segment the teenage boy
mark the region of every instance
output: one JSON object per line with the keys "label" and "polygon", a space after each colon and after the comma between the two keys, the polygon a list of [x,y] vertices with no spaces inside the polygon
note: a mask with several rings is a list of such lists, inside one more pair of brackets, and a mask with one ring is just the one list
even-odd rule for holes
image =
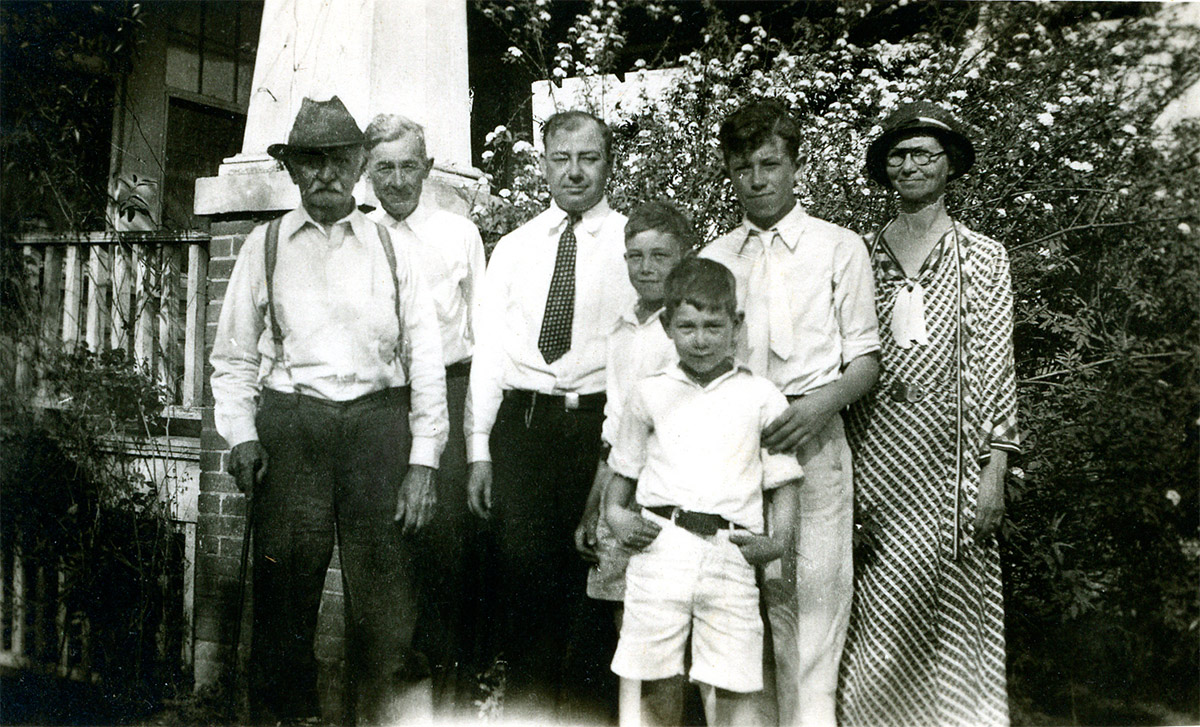
{"label": "teenage boy", "polygon": [[727,171],[746,217],[740,226],[709,244],[700,255],[725,264],[735,275],[746,324],[740,346],[752,371],[771,380],[788,398],[789,408],[763,431],[764,443],[772,452],[794,452],[806,475],[799,491],[795,552],[768,569],[768,593],[775,592],[770,580],[782,579],[788,592],[794,580],[796,599],[770,599],[769,609],[775,657],[780,725],[834,725],[837,672],[847,629],[852,591],[852,461],[840,412],[872,387],[878,376],[879,342],[872,274],[864,243],[856,233],[808,215],[798,203],[793,189],[803,164],[799,154],[799,126],[782,105],[773,101],[755,101],[734,112],[721,124],[719,139]]}
{"label": "teenage boy", "polygon": [[[692,225],[679,209],[667,201],[649,201],[634,209],[625,226],[625,258],[629,279],[639,298],[620,318],[607,339],[606,379],[607,398],[602,429],[603,455],[598,465],[583,517],[575,533],[577,550],[593,564],[588,573],[587,594],[592,599],[614,602],[614,618],[619,632],[624,592],[625,572],[631,551],[620,543],[601,515],[603,506],[601,495],[611,475],[606,460],[608,450],[615,440],[627,393],[643,378],[662,369],[676,360],[674,344],[668,336],[664,316],[665,282],[668,275],[697,243]],[[638,694],[639,683],[622,679],[620,690]],[[682,689],[678,689],[678,707],[669,710],[678,714],[682,708]]]}
{"label": "teenage boy", "polygon": [[[606,517],[623,544],[639,551],[630,558],[626,578],[625,613],[612,668],[622,678],[643,680],[643,718],[656,723],[670,722],[678,716],[655,714],[662,690],[674,693],[684,668],[684,651],[690,633],[692,642],[690,678],[700,685],[708,724],[751,724],[760,716],[757,694],[763,687],[763,632],[754,567],[780,558],[791,543],[797,485],[803,472],[793,455],[768,453],[762,446],[762,430],[787,408],[787,401],[774,385],[734,362],[735,339],[740,325],[733,275],[717,262],[693,258],[682,262],[667,278],[665,317],[680,362],[640,381],[630,393],[608,464],[614,472],[606,494]],[[766,531],[763,513],[764,490],[770,502],[771,528]],[[636,488],[636,511],[625,507]]]}

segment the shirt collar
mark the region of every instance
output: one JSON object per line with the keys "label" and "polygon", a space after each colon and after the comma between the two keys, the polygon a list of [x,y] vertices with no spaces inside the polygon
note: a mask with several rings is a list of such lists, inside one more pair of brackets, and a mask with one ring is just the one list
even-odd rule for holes
{"label": "shirt collar", "polygon": [[[598,234],[603,222],[612,211],[604,197],[596,205],[582,213],[580,223],[576,226],[592,236]],[[553,200],[549,209],[550,214],[551,230],[559,231],[568,218],[568,213],[562,210]]]}
{"label": "shirt collar", "polygon": [[[285,239],[289,239],[306,226],[311,225],[324,233],[325,228],[314,220],[302,205],[286,215],[281,222],[281,235]],[[355,206],[349,214],[333,224],[336,225],[349,224],[356,239],[361,241],[366,239],[366,235],[374,224]]]}
{"label": "shirt collar", "polygon": [[665,307],[660,308],[649,316],[644,322],[639,320],[637,316],[637,302],[623,312],[619,319],[619,325],[627,325],[635,328],[644,327],[654,323],[661,325],[659,321],[665,311]]}
{"label": "shirt collar", "polygon": [[414,229],[428,220],[432,213],[428,206],[424,204],[422,200],[419,200],[417,205],[409,216],[405,218],[404,222]]}
{"label": "shirt collar", "polygon": [[[413,230],[409,223],[412,216],[411,214],[403,220],[398,220],[389,213],[381,208],[378,217],[374,218],[380,223],[389,228],[397,230]],[[368,216],[369,220],[372,217]]]}
{"label": "shirt collar", "polygon": [[[702,387],[706,390],[714,388],[733,377],[742,373],[751,374],[750,369],[736,359],[731,369],[711,381],[707,386]],[[667,365],[662,371],[663,374],[677,381],[699,388],[702,388],[687,375],[677,361]]]}
{"label": "shirt collar", "polygon": [[743,250],[751,234],[757,233],[763,237],[765,242],[769,242],[773,236],[772,230],[777,231],[785,245],[794,252],[798,244],[801,234],[806,226],[809,217],[801,204],[797,202],[790,211],[769,230],[765,230],[757,226],[747,218],[743,218],[742,226],[745,236],[742,246]]}

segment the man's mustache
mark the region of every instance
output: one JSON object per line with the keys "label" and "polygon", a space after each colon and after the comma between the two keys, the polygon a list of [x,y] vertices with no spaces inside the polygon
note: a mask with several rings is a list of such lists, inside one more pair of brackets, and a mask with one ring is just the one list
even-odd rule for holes
{"label": "man's mustache", "polygon": [[339,193],[343,192],[342,185],[338,184],[333,184],[333,185],[322,183],[317,183],[312,186],[310,191],[314,193],[325,191]]}

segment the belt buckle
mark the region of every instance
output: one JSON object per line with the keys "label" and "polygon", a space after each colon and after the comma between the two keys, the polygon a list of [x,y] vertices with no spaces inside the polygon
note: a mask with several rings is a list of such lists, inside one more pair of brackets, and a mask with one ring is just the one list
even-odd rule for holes
{"label": "belt buckle", "polygon": [[708,537],[716,534],[719,529],[709,518],[705,518],[702,514],[677,509],[673,515],[672,521],[680,527],[698,535]]}
{"label": "belt buckle", "polygon": [[923,400],[928,392],[926,388],[918,384],[901,381],[894,381],[889,390],[889,394],[894,401],[906,403],[915,403]]}
{"label": "belt buckle", "polygon": [[579,408],[580,402],[580,395],[576,392],[569,392],[564,395],[564,408],[569,411],[576,410]]}

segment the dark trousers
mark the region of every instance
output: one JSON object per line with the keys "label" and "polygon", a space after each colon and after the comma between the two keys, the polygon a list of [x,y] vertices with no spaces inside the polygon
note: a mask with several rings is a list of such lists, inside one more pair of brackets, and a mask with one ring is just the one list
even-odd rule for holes
{"label": "dark trousers", "polygon": [[294,719],[318,714],[314,634],[327,569],[336,537],[341,559],[346,632],[347,694],[361,724],[387,720],[388,706],[405,687],[429,674],[424,657],[411,649],[418,604],[414,583],[412,540],[401,538],[393,520],[398,489],[406,472],[411,441],[408,426],[408,389],[389,389],[341,404],[263,390],[256,420],[260,440],[268,455],[268,475],[255,494],[253,641],[251,651],[250,698],[255,719]]}
{"label": "dark trousers", "polygon": [[480,667],[474,655],[477,621],[480,613],[479,556],[481,548],[476,518],[468,511],[466,492],[467,468],[463,424],[463,412],[470,368],[460,365],[447,370],[447,400],[449,411],[449,440],[441,458],[437,478],[437,507],[433,519],[416,538],[419,544],[418,569],[424,607],[416,627],[415,646],[428,657],[433,671],[433,693],[435,709],[446,717],[459,710],[473,709],[474,677]]}
{"label": "dark trousers", "polygon": [[599,456],[602,410],[565,410],[561,404],[529,406],[506,396],[489,439],[493,465],[493,502],[499,562],[500,608],[492,623],[500,636],[499,650],[508,663],[505,714],[516,718],[556,718],[573,723],[607,718],[615,699],[616,681],[607,665],[613,649],[613,629],[601,603],[586,598],[586,564],[574,549],[573,533],[580,520]]}

